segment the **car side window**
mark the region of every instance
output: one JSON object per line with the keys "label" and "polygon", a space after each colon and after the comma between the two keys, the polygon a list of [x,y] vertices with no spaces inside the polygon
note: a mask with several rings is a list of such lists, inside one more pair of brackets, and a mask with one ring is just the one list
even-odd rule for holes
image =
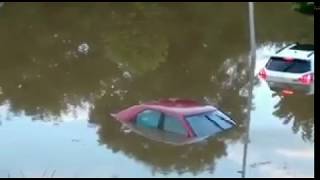
{"label": "car side window", "polygon": [[165,114],[163,127],[164,131],[178,134],[187,136],[187,132],[182,123],[180,120],[172,116],[166,115]]}
{"label": "car side window", "polygon": [[158,128],[158,127],[160,120],[161,116],[161,112],[153,110],[145,110],[139,113],[138,114],[136,118],[136,125],[141,127],[152,128]]}

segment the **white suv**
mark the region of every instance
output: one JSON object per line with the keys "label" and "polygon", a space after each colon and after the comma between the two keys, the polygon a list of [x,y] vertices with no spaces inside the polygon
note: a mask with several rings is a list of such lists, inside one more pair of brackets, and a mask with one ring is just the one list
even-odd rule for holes
{"label": "white suv", "polygon": [[295,44],[290,44],[278,50],[269,60],[263,69],[259,72],[259,76],[267,81],[270,87],[275,86],[282,87],[283,89],[287,89],[285,92],[290,92],[288,89],[303,89],[308,91],[313,90],[314,82],[314,45],[294,43]]}

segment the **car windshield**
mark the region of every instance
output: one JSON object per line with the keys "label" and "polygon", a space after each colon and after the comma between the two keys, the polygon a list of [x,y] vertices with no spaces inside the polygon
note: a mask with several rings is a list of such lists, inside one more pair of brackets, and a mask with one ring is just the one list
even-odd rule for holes
{"label": "car windshield", "polygon": [[190,125],[193,131],[196,135],[198,137],[202,137],[211,136],[223,131],[224,131],[233,127],[234,125],[226,115],[219,111],[211,111],[213,112],[209,112],[201,114],[189,116],[186,117],[186,119]]}
{"label": "car windshield", "polygon": [[310,63],[310,61],[303,60],[297,59],[287,60],[283,58],[277,57],[272,57],[267,64],[266,68],[269,70],[282,72],[297,73],[303,73],[307,72],[311,70]]}

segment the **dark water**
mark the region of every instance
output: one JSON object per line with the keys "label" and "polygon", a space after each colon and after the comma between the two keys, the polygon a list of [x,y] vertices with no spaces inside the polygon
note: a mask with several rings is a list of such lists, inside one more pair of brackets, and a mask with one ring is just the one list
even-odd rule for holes
{"label": "dark water", "polygon": [[[0,10],[0,177],[173,177],[240,177],[243,153],[243,140],[245,132],[247,97],[249,37],[247,3],[67,3],[5,3]],[[251,112],[250,138],[247,161],[247,177],[314,177],[314,95],[297,95],[286,97],[276,95],[270,90],[265,82],[256,79],[254,90],[254,108]],[[169,97],[176,97],[200,100],[206,99],[216,104],[234,117],[239,127],[214,139],[198,144],[176,147],[152,141],[124,130],[108,115],[136,103]],[[257,3],[255,7],[256,16],[257,56],[257,72],[269,56],[281,44],[295,41],[313,43],[314,33],[314,18],[293,11],[290,3]]]}

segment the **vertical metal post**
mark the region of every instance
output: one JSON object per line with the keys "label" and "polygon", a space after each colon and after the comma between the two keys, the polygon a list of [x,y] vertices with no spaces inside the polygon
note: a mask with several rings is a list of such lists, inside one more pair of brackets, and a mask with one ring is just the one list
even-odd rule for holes
{"label": "vertical metal post", "polygon": [[249,91],[248,102],[247,121],[245,121],[246,133],[244,139],[244,147],[242,167],[242,178],[245,178],[246,176],[247,157],[249,138],[250,122],[251,116],[252,102],[253,92],[254,76],[255,64],[256,54],[255,33],[254,14],[254,6],[253,2],[249,2],[248,4],[249,16],[249,20],[250,40],[250,46],[249,65],[250,63],[249,72],[249,86],[248,93]]}

